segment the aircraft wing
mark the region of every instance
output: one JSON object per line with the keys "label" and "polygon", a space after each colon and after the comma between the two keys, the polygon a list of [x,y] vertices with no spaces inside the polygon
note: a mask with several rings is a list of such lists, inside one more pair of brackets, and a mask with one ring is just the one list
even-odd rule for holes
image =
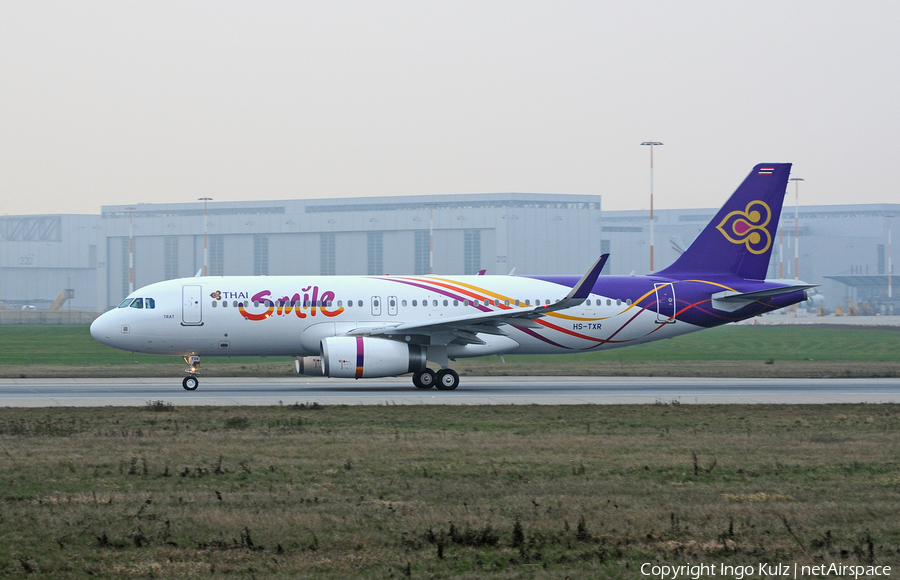
{"label": "aircraft wing", "polygon": [[583,303],[589,295],[610,254],[603,254],[582,277],[565,298],[553,304],[522,308],[498,312],[486,312],[446,318],[435,321],[425,321],[356,329],[345,334],[349,336],[369,336],[400,340],[406,340],[406,336],[419,338],[426,335],[429,339],[428,344],[434,345],[454,343],[459,344],[485,344],[476,335],[480,333],[504,336],[508,334],[499,327],[505,324],[531,328],[541,328],[535,320],[549,313],[577,306]]}

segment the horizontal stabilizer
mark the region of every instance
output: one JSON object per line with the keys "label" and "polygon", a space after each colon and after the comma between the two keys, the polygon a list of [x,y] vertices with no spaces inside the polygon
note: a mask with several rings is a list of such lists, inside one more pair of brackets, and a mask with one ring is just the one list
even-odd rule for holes
{"label": "horizontal stabilizer", "polygon": [[712,295],[712,304],[714,308],[721,311],[732,312],[744,307],[760,299],[784,295],[813,288],[819,285],[809,284],[798,284],[794,285],[751,292],[746,292],[724,291]]}

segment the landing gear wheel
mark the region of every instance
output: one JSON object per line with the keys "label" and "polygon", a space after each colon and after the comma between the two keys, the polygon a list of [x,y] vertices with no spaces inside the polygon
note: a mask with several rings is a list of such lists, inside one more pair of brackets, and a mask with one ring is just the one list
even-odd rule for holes
{"label": "landing gear wheel", "polygon": [[459,384],[459,375],[451,369],[443,369],[437,373],[436,378],[437,378],[436,387],[440,390],[453,390],[457,388]]}
{"label": "landing gear wheel", "polygon": [[190,355],[184,355],[184,361],[190,366],[186,371],[189,375],[183,379],[183,387],[185,390],[192,391],[196,390],[199,385],[199,379],[197,378],[198,368],[200,361],[200,356],[195,354]]}
{"label": "landing gear wheel", "polygon": [[413,383],[416,388],[423,389],[429,389],[435,385],[436,379],[435,373],[429,369],[415,372],[413,375]]}

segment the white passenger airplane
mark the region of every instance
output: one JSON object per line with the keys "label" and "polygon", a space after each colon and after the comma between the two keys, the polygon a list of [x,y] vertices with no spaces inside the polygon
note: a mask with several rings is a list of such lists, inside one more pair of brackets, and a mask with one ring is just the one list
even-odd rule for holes
{"label": "white passenger airplane", "polygon": [[[201,356],[293,356],[299,374],[351,378],[387,377],[411,373],[416,388],[456,389],[460,376],[449,367],[449,361],[460,358],[509,354],[549,354],[589,352],[655,341],[747,318],[804,301],[811,284],[765,279],[791,164],[758,164],[704,230],[671,267],[647,276],[599,276],[609,255],[603,254],[580,279],[576,276],[237,276],[188,278],[155,283],[133,292],[116,308],[100,316],[91,326],[92,337],[107,345],[132,352],[183,356],[190,366],[182,387],[193,391],[198,385],[197,371]],[[428,361],[441,368],[436,372],[425,365]]]}

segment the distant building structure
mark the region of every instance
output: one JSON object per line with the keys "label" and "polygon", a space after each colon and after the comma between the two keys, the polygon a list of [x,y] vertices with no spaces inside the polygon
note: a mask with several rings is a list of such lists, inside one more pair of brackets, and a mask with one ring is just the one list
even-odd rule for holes
{"label": "distant building structure", "polygon": [[105,265],[102,255],[107,244],[99,215],[56,215],[0,216],[0,309],[19,309],[23,307],[49,308],[64,289],[78,289],[73,299],[66,304],[66,308],[96,311],[102,303],[97,300],[96,291],[99,286],[98,276]]}
{"label": "distant building structure", "polygon": [[[578,274],[598,255],[601,248],[600,196],[539,194],[460,195],[245,202],[209,202],[205,213],[208,236],[209,275],[338,275],[429,274],[430,269],[439,274],[475,274],[484,269],[491,274],[507,274],[514,267],[517,273]],[[133,221],[135,287],[166,279],[194,276],[203,266],[204,204],[139,204],[135,206],[105,206],[101,212],[106,239],[106,285],[98,291],[107,295],[106,306],[117,304],[127,292],[128,250]]]}
{"label": "distant building structure", "polygon": [[[612,253],[604,274],[645,274],[649,267],[649,211],[602,212],[600,195],[502,193],[335,199],[230,202],[208,202],[205,215],[203,202],[104,206],[101,215],[0,216],[0,300],[6,308],[49,307],[64,288],[75,290],[66,308],[101,312],[118,304],[130,289],[129,263],[133,263],[133,288],[163,280],[193,276],[203,268],[205,225],[209,275],[338,275],[427,274],[432,267],[435,274],[509,274],[581,274],[600,253]],[[854,301],[867,303],[878,314],[897,302],[898,279],[893,277],[893,297],[888,298],[889,227],[900,213],[900,204],[858,204],[799,208],[799,278],[819,285],[827,310]],[[713,209],[655,210],[655,264],[660,270],[674,261],[718,211]],[[793,206],[785,206],[767,277],[794,278],[795,231]]]}

